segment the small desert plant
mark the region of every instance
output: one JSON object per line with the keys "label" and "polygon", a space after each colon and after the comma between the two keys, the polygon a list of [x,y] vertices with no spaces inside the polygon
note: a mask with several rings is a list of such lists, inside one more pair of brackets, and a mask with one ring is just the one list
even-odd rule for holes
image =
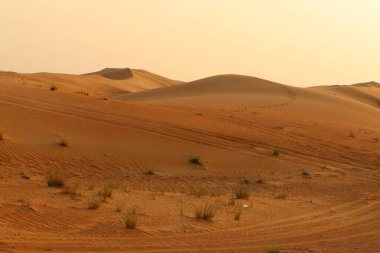
{"label": "small desert plant", "polygon": [[237,200],[233,197],[231,198],[230,198],[227,204],[230,206],[234,206],[235,204],[235,200]]}
{"label": "small desert plant", "polygon": [[257,144],[253,141],[252,141],[249,146],[250,146],[251,149],[254,149],[256,145]]}
{"label": "small desert plant", "polygon": [[59,142],[59,145],[63,147],[69,146],[68,145],[68,140],[65,138],[61,138]]}
{"label": "small desert plant", "polygon": [[19,201],[22,207],[32,208],[31,207],[31,201],[29,199],[25,198],[20,198]]}
{"label": "small desert plant", "polygon": [[115,207],[115,211],[117,212],[121,212],[123,209],[125,205],[125,198],[123,196],[119,195],[114,201]]}
{"label": "small desert plant", "polygon": [[152,168],[147,168],[144,170],[144,174],[149,175],[154,175],[155,174],[155,170]]}
{"label": "small desert plant", "polygon": [[[376,136],[374,139],[375,142],[379,142],[379,136]],[[0,136],[0,140],[1,140],[1,136]],[[1,134],[0,134],[1,135]]]}
{"label": "small desert plant", "polygon": [[276,246],[272,246],[268,248],[267,248],[265,252],[268,253],[280,253],[280,251],[278,247]]}
{"label": "small desert plant", "polygon": [[280,154],[280,150],[277,148],[273,148],[272,154],[275,156],[279,156]]}
{"label": "small desert plant", "polygon": [[64,180],[62,176],[56,172],[54,171],[49,171],[48,173],[47,171],[46,177],[47,183],[49,187],[62,187],[64,184]]}
{"label": "small desert plant", "polygon": [[109,99],[107,97],[103,97],[103,101],[104,99],[105,101]]}
{"label": "small desert plant", "polygon": [[88,197],[87,201],[87,205],[88,209],[98,209],[101,203],[101,198],[100,200],[99,196],[92,196]]}
{"label": "small desert plant", "polygon": [[354,132],[351,130],[349,132],[349,137],[354,138],[355,136]]}
{"label": "small desert plant", "polygon": [[54,91],[58,89],[56,85],[54,84],[53,84],[50,86],[50,90],[53,91]]}
{"label": "small desert plant", "polygon": [[64,194],[68,194],[75,195],[77,194],[77,189],[79,188],[79,184],[78,183],[74,183],[74,184],[67,186],[66,186],[62,189],[62,193]]}
{"label": "small desert plant", "polygon": [[250,192],[249,187],[245,186],[239,186],[234,189],[235,197],[238,199],[248,199],[250,195]]}
{"label": "small desert plant", "polygon": [[202,161],[201,161],[199,156],[192,156],[188,159],[188,163],[193,164],[191,165],[201,166],[203,164]]}
{"label": "small desert plant", "polygon": [[286,194],[281,194],[277,196],[276,195],[275,199],[286,199]]}
{"label": "small desert plant", "polygon": [[95,188],[95,184],[91,183],[88,185],[88,190],[93,190]]}
{"label": "small desert plant", "polygon": [[234,209],[234,219],[236,220],[240,220],[240,217],[242,213],[243,209],[240,205],[238,207],[237,205]]}
{"label": "small desert plant", "polygon": [[98,192],[98,196],[104,201],[105,201],[107,197],[111,197],[112,195],[113,189],[111,184],[107,183],[105,184],[104,184]]}
{"label": "small desert plant", "polygon": [[301,172],[302,176],[308,177],[306,176],[310,176],[310,173],[306,170],[302,170],[302,174]]}
{"label": "small desert plant", "polygon": [[204,189],[197,186],[190,186],[188,190],[188,194],[193,196],[200,197],[206,195],[206,191]]}
{"label": "small desert plant", "polygon": [[217,210],[216,207],[212,206],[208,204],[205,204],[205,205],[201,207],[197,207],[195,210],[195,217],[198,219],[202,219],[208,221],[212,221],[215,215]]}
{"label": "small desert plant", "polygon": [[124,224],[127,229],[135,229],[138,221],[138,215],[135,209],[134,209],[130,211],[129,211],[123,215],[122,219],[123,219]]}
{"label": "small desert plant", "polygon": [[252,180],[250,178],[246,177],[244,177],[240,182],[243,184],[251,184],[252,182]]}

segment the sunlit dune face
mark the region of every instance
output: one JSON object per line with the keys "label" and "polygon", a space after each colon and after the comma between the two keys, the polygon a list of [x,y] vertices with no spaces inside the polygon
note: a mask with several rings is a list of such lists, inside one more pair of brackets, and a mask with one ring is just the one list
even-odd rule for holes
{"label": "sunlit dune face", "polygon": [[0,30],[1,30],[0,69],[21,72],[38,72],[42,71],[66,73],[85,73],[106,67],[127,67],[147,69],[177,80],[189,81],[218,74],[245,74],[292,85],[301,86],[340,84],[347,84],[380,79],[378,67],[380,37],[378,12],[380,8],[380,1],[304,1],[300,0],[286,1],[238,1],[226,0],[178,1],[172,0],[150,1],[146,0],[78,1],[50,1],[44,0],[18,1],[1,1]]}

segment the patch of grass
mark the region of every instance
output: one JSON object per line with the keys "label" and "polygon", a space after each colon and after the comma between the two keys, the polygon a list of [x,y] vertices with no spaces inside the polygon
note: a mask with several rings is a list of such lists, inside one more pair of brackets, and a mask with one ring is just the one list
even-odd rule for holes
{"label": "patch of grass", "polygon": [[53,91],[54,91],[58,89],[56,85],[54,84],[53,84],[50,86],[50,90]]}
{"label": "patch of grass", "polygon": [[68,145],[68,140],[65,138],[61,138],[59,142],[59,145],[62,147],[67,147]]}
{"label": "patch of grass", "polygon": [[280,149],[278,148],[273,148],[272,153],[274,156],[279,156],[280,154]]}
{"label": "patch of grass", "polygon": [[251,184],[252,182],[251,178],[245,177],[239,181],[243,184]]}
{"label": "patch of grass", "polygon": [[197,196],[195,197],[200,197],[206,195],[206,191],[202,188],[198,186],[190,186],[188,190],[188,195]]}
{"label": "patch of grass", "polygon": [[248,199],[250,195],[250,191],[248,186],[238,186],[234,189],[235,197],[238,199]]}
{"label": "patch of grass", "polygon": [[189,156],[188,163],[196,166],[202,166],[203,164],[199,156],[191,156],[190,158]]}
{"label": "patch of grass", "polygon": [[73,183],[72,185],[66,186],[62,189],[62,193],[64,194],[77,195],[77,189],[79,188],[79,184],[77,183]]}
{"label": "patch of grass", "polygon": [[29,199],[25,198],[20,198],[19,201],[22,207],[31,208],[31,201]]}
{"label": "patch of grass", "polygon": [[99,196],[94,195],[96,196],[92,196],[88,197],[87,201],[87,205],[88,209],[98,209],[101,203],[101,198],[100,200]]}
{"label": "patch of grass", "polygon": [[98,192],[98,196],[100,197],[102,201],[103,201],[107,200],[105,199],[112,196],[113,189],[112,184],[108,183],[107,183],[105,184],[104,184]]}
{"label": "patch of grass", "polygon": [[138,215],[136,210],[134,209],[130,211],[129,211],[122,216],[123,221],[126,228],[129,229],[135,229],[137,225],[138,221]]}
{"label": "patch of grass", "polygon": [[276,246],[270,246],[272,247],[268,247],[265,251],[265,253],[280,253],[280,249]]}
{"label": "patch of grass", "polygon": [[197,207],[195,210],[195,217],[198,219],[202,219],[208,221],[212,221],[217,211],[216,207],[212,206],[208,204],[206,204],[201,207]]}
{"label": "patch of grass", "polygon": [[286,194],[281,194],[277,196],[276,195],[275,199],[286,199]]}
{"label": "patch of grass", "polygon": [[125,205],[125,201],[126,202],[124,197],[120,195],[114,200],[115,210],[116,212],[120,212],[124,209]]}
{"label": "patch of grass", "polygon": [[149,175],[154,175],[155,174],[155,170],[152,168],[147,168],[144,170],[144,174]]}
{"label": "patch of grass", "polygon": [[49,188],[50,187],[62,187],[64,184],[64,180],[62,176],[58,173],[54,171],[48,171],[46,175],[46,180]]}
{"label": "patch of grass", "polygon": [[240,205],[239,206],[235,206],[234,211],[234,219],[236,220],[240,220],[240,217],[242,213],[243,209]]}
{"label": "patch of grass", "polygon": [[230,198],[227,204],[230,206],[234,206],[235,204],[235,200],[237,200],[233,197],[231,198]]}
{"label": "patch of grass", "polygon": [[348,136],[352,138],[356,137],[355,136],[355,133],[351,130],[350,129],[349,134]]}

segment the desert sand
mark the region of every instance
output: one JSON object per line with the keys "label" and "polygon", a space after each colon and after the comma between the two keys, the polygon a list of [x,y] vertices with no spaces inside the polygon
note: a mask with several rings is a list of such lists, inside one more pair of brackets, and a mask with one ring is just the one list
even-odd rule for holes
{"label": "desert sand", "polygon": [[[253,77],[234,75],[219,75],[187,83],[169,79],[143,70],[109,68],[83,75],[74,75],[47,73],[25,74],[0,71],[0,197],[0,252],[265,252],[269,247],[276,246],[282,252],[307,252],[311,253],[332,252],[380,252],[380,84],[373,82],[351,85],[299,88]],[[105,184],[112,189],[112,195],[101,200],[97,209],[90,209],[88,202],[94,199]],[[211,221],[195,218],[195,210],[207,204],[217,212]],[[126,229],[122,216],[134,209],[138,220],[135,229]],[[56,173],[64,180],[64,187],[48,187],[46,177],[50,173]],[[235,189],[248,189],[250,194],[247,198],[236,199]],[[241,215],[239,221],[234,218],[240,209]],[[196,162],[190,163],[189,157],[197,157]]]}

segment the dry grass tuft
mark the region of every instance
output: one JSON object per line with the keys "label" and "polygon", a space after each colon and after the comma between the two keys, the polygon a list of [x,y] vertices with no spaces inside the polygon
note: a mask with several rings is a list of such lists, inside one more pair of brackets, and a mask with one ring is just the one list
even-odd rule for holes
{"label": "dry grass tuft", "polygon": [[238,199],[248,199],[250,195],[250,191],[248,186],[242,185],[244,186],[238,186],[234,189],[235,197]]}
{"label": "dry grass tuft", "polygon": [[46,178],[48,186],[49,187],[62,187],[64,184],[64,180],[62,176],[56,172],[54,171],[50,171],[46,173]]}
{"label": "dry grass tuft", "polygon": [[135,229],[137,225],[138,219],[138,215],[136,210],[134,209],[130,211],[129,211],[122,216],[123,221],[126,228],[129,229]]}
{"label": "dry grass tuft", "polygon": [[31,201],[29,199],[25,198],[20,198],[19,201],[22,207],[31,208]]}
{"label": "dry grass tuft", "polygon": [[62,189],[62,193],[64,194],[77,195],[77,189],[79,188],[79,184],[77,183],[73,183],[72,185],[66,186]]}
{"label": "dry grass tuft", "polygon": [[217,211],[216,207],[212,206],[208,204],[205,204],[205,205],[201,207],[197,207],[195,210],[195,217],[198,219],[202,219],[208,221],[212,221]]}
{"label": "dry grass tuft", "polygon": [[276,246],[272,246],[268,248],[267,248],[265,252],[268,253],[280,253],[280,249]]}
{"label": "dry grass tuft", "polygon": [[188,159],[188,163],[192,165],[198,166],[202,166],[203,164],[199,156],[192,156]]}
{"label": "dry grass tuft", "polygon": [[112,196],[113,189],[112,184],[108,183],[107,183],[105,184],[104,184],[98,192],[98,195],[104,203],[105,200],[107,200],[105,199]]}
{"label": "dry grass tuft", "polygon": [[187,195],[197,196],[195,197],[200,197],[206,195],[206,190],[198,186],[190,186],[187,193],[189,194]]}
{"label": "dry grass tuft", "polygon": [[241,216],[243,209],[240,204],[238,207],[237,205],[234,209],[234,219],[236,220],[240,220],[240,216]]}
{"label": "dry grass tuft", "polygon": [[144,174],[149,175],[154,175],[155,174],[155,170],[152,168],[147,168],[144,170]]}
{"label": "dry grass tuft", "polygon": [[125,203],[126,201],[124,196],[120,194],[120,195],[117,196],[114,200],[115,210],[116,212],[120,212],[124,209],[125,205]]}
{"label": "dry grass tuft", "polygon": [[59,145],[63,147],[67,147],[68,145],[68,140],[65,138],[61,138],[59,142]]}
{"label": "dry grass tuft", "polygon": [[100,200],[99,196],[92,196],[88,197],[87,201],[87,205],[88,209],[98,209],[101,203],[101,198]]}
{"label": "dry grass tuft", "polygon": [[272,154],[275,156],[279,156],[280,154],[280,150],[277,148],[273,148]]}

